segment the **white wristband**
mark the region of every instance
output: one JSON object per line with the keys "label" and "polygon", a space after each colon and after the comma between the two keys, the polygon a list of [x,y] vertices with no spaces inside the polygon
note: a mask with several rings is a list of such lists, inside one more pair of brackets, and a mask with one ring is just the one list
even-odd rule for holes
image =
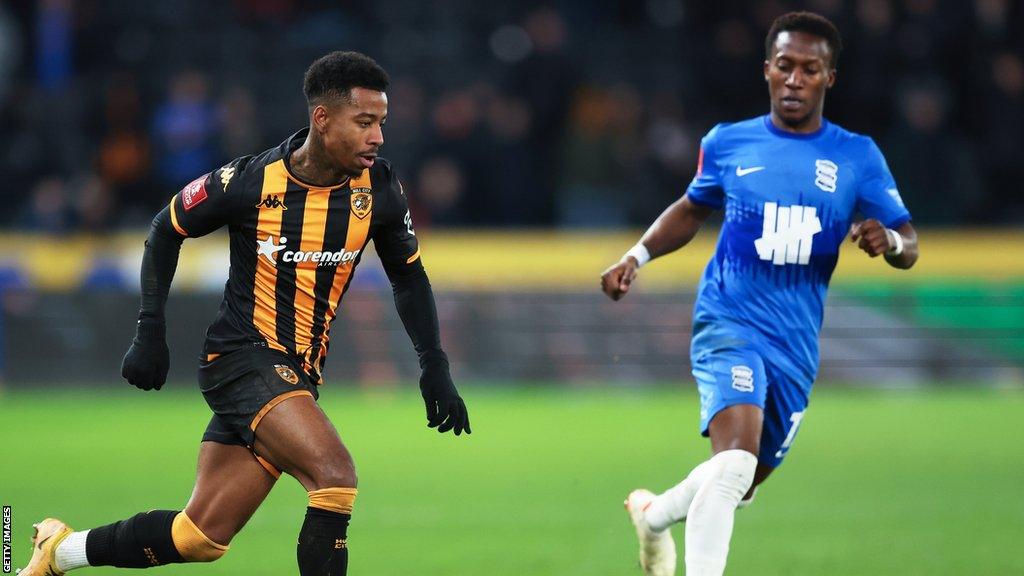
{"label": "white wristband", "polygon": [[904,249],[904,241],[902,235],[896,231],[891,229],[886,229],[886,234],[890,243],[893,247],[885,253],[886,255],[895,256],[902,254]]}
{"label": "white wristband", "polygon": [[642,242],[639,242],[631,248],[625,253],[624,258],[630,256],[634,257],[636,259],[638,268],[650,261],[651,257],[649,252]]}

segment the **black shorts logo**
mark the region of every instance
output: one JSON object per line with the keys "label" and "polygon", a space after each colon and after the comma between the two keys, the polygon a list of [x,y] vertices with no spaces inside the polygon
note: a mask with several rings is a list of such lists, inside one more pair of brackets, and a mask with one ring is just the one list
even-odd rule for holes
{"label": "black shorts logo", "polygon": [[275,364],[274,367],[278,375],[287,382],[292,385],[296,385],[299,381],[299,377],[296,372],[287,365],[279,364]]}

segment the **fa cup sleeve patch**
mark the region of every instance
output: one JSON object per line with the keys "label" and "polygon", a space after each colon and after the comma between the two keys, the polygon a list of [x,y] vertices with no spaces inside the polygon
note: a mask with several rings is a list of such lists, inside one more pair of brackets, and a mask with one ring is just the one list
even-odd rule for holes
{"label": "fa cup sleeve patch", "polygon": [[210,174],[206,174],[189,183],[181,192],[182,203],[185,210],[188,211],[202,202],[207,199],[207,193],[205,187],[205,182]]}

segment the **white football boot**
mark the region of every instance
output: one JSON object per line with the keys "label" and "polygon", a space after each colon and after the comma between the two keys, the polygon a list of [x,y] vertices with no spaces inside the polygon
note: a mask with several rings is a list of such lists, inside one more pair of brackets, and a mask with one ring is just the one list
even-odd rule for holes
{"label": "white football boot", "polygon": [[626,509],[635,528],[639,543],[639,560],[641,568],[646,576],[674,576],[677,559],[675,544],[669,529],[658,532],[652,531],[645,520],[645,512],[656,495],[645,489],[637,489],[630,493],[624,503]]}

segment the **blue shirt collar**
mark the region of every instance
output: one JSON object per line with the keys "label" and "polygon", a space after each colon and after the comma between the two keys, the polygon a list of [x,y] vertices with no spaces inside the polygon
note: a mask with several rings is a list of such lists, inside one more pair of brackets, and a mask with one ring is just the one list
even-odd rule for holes
{"label": "blue shirt collar", "polygon": [[816,138],[822,135],[829,128],[830,122],[823,116],[821,126],[816,131],[809,133],[795,133],[779,129],[775,126],[771,120],[770,114],[763,115],[763,121],[766,128],[773,134],[781,137],[802,140],[808,140]]}

